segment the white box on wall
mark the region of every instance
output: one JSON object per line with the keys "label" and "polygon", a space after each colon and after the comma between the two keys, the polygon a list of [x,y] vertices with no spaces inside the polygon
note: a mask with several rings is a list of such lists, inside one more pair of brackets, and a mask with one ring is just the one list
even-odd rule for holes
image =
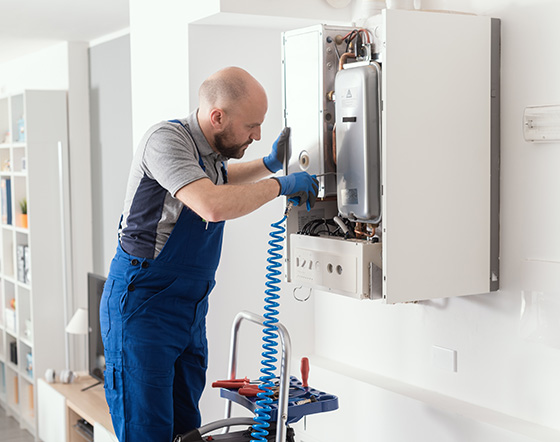
{"label": "white box on wall", "polygon": [[[381,216],[382,274],[373,284],[382,283],[382,297],[388,303],[395,303],[488,293],[499,289],[500,122],[500,20],[485,16],[384,9],[373,32],[381,39],[375,50],[381,65]],[[303,207],[291,211],[286,225],[287,237],[300,230],[300,218],[308,215]],[[330,218],[332,200],[317,201],[312,212],[324,211],[324,218]],[[293,280],[297,265],[291,258],[286,274],[288,282]],[[288,256],[292,255],[292,245],[288,239]],[[330,237],[322,236],[323,241],[337,241]],[[308,132],[316,133],[315,124]],[[312,54],[308,57],[313,61],[317,56]],[[361,273],[367,272],[367,262]]]}

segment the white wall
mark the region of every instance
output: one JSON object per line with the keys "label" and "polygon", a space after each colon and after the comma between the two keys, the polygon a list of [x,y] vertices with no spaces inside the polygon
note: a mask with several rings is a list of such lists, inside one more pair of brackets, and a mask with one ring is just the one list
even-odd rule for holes
{"label": "white wall", "polygon": [[130,37],[126,35],[89,48],[91,142],[91,153],[93,242],[96,246],[93,251],[93,272],[107,276],[111,260],[114,255],[117,243],[117,228],[122,211],[128,177],[128,171],[132,158],[132,128],[130,72]]}
{"label": "white wall", "polygon": [[22,57],[0,65],[0,95],[8,95],[20,92],[25,89],[68,89],[68,43],[60,43],[28,56]]}
{"label": "white wall", "polygon": [[[361,302],[325,293],[316,293],[310,303],[301,305],[292,299],[289,285],[283,293],[282,317],[296,347],[295,356],[316,355],[433,392],[525,421],[560,430],[557,414],[560,404],[559,349],[535,343],[520,335],[521,291],[527,288],[521,274],[526,258],[560,261],[558,193],[558,144],[530,145],[522,139],[522,115],[524,106],[560,102],[560,61],[555,55],[560,34],[554,18],[560,17],[560,5],[552,0],[449,1],[431,2],[432,6],[494,16],[502,19],[501,289],[499,293],[411,304],[389,306],[373,302]],[[270,97],[269,114],[262,141],[251,148],[251,156],[264,153],[280,128],[280,92],[278,31],[256,27],[251,30],[200,26],[185,27],[189,17],[198,14],[194,2],[187,11],[172,2],[151,9],[145,0],[131,1],[133,108],[135,138],[158,119],[181,116],[194,107],[195,89],[203,78],[220,67],[235,64],[248,68],[264,84]],[[426,406],[404,396],[375,388],[344,373],[316,368],[316,378],[311,371],[310,384],[341,396],[341,411],[307,418],[306,441],[348,440],[345,427],[369,440],[525,441],[525,436],[439,410],[447,405],[443,401]],[[244,219],[228,222],[217,286],[212,295],[208,326],[210,357],[209,382],[225,376],[231,319],[236,312],[245,308],[261,313],[268,226],[282,215],[279,199]],[[431,362],[433,344],[458,351],[458,369],[456,373],[437,370]],[[221,417],[222,404],[217,392],[208,388],[202,401],[205,422]],[[309,16],[314,8],[325,2],[311,1],[290,6],[277,14]],[[242,14],[263,3],[243,1]],[[256,367],[248,367],[237,374],[253,376]],[[259,345],[253,335],[247,338],[248,345]],[[232,3],[226,5],[223,11],[231,14]],[[376,414],[391,425],[375,421]],[[364,396],[356,395],[355,388],[363,389]],[[172,17],[184,12],[182,21]],[[272,16],[278,3],[271,2]],[[560,289],[559,282],[551,281],[552,286]],[[481,422],[493,421],[482,416]]]}
{"label": "white wall", "polygon": [[89,78],[88,43],[84,42],[69,42],[68,47],[68,110],[69,155],[70,195],[71,233],[71,243],[72,247],[71,264],[72,285],[70,289],[73,300],[69,307],[71,314],[79,307],[87,307],[87,273],[92,270],[93,263],[92,252],[93,245],[92,236],[91,172],[90,133],[89,102]]}
{"label": "white wall", "polygon": [[[147,0],[130,0],[130,7],[132,94],[132,113],[133,145],[135,149],[147,128],[159,121],[175,118],[188,112],[188,56],[187,20],[191,12],[187,1],[165,0],[158,2]],[[153,32],[149,31],[149,21],[153,21]]]}

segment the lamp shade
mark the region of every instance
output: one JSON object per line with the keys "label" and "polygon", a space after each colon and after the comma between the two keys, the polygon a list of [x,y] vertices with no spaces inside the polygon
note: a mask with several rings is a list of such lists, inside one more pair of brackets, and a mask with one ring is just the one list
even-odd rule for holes
{"label": "lamp shade", "polygon": [[83,308],[78,308],[68,324],[65,329],[67,333],[74,334],[88,334],[88,317],[87,310]]}

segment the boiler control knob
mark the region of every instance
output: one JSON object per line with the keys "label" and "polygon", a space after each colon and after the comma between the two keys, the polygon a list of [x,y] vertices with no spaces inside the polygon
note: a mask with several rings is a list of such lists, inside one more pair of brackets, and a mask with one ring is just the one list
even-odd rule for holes
{"label": "boiler control knob", "polygon": [[310,158],[307,152],[305,151],[304,151],[300,153],[299,159],[299,163],[302,170],[306,170],[309,166],[310,162]]}

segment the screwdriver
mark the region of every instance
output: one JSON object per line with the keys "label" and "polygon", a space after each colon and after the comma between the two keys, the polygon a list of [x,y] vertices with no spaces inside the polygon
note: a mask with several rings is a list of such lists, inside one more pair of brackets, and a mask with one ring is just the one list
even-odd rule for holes
{"label": "screwdriver", "polygon": [[[309,387],[308,383],[309,367],[309,361],[307,357],[302,357],[301,362],[302,385],[308,392]],[[311,396],[305,399],[299,400],[301,401],[296,402],[296,405],[303,405],[308,403],[317,402],[317,398],[310,392]]]}
{"label": "screwdriver", "polygon": [[301,361],[301,365],[302,383],[303,387],[308,388],[308,384],[309,366],[309,361],[307,357],[302,357]]}

